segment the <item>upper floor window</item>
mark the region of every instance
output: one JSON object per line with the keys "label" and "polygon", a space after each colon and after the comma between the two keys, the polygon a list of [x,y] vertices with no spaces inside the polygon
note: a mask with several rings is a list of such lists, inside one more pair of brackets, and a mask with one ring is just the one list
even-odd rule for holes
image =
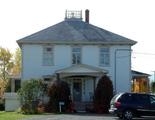
{"label": "upper floor window", "polygon": [[80,64],[81,62],[81,48],[79,47],[73,47],[72,50],[72,64]]}
{"label": "upper floor window", "polygon": [[43,50],[43,65],[48,66],[53,65],[53,48],[50,46],[46,47],[44,47]]}
{"label": "upper floor window", "polygon": [[109,48],[100,48],[100,65],[103,66],[108,66],[110,63],[110,53]]}

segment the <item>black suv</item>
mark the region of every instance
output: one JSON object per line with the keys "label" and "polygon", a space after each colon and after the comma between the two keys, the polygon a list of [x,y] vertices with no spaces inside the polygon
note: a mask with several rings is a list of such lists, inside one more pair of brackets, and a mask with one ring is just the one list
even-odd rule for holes
{"label": "black suv", "polygon": [[125,119],[130,120],[134,117],[147,116],[155,116],[155,95],[148,94],[134,93],[119,93],[121,94],[116,94],[112,99],[110,105],[110,107],[109,112],[115,114],[121,119]]}

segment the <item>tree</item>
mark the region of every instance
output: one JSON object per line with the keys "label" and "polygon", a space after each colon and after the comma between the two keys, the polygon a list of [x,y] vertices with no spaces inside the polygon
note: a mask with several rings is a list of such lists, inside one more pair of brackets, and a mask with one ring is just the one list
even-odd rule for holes
{"label": "tree", "polygon": [[2,97],[4,93],[5,89],[6,88],[9,77],[9,73],[12,67],[13,67],[12,56],[11,52],[7,49],[0,47],[0,83],[2,83],[0,86],[0,96]]}
{"label": "tree", "polygon": [[17,48],[15,52],[14,56],[13,60],[14,58],[13,63],[12,74],[15,75],[19,75],[21,71],[21,52],[20,48]]}
{"label": "tree", "polygon": [[109,78],[109,77],[105,75],[99,79],[99,83],[98,81],[97,87],[95,91],[94,98],[94,106],[95,112],[100,113],[107,113],[110,106],[110,101],[113,95],[113,89],[112,82]]}

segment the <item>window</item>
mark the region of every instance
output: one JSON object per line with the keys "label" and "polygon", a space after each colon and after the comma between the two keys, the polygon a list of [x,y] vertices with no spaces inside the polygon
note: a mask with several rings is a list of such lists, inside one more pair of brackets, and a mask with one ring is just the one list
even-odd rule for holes
{"label": "window", "polygon": [[21,80],[20,79],[10,78],[7,85],[6,90],[6,92],[17,92],[21,87]]}
{"label": "window", "polygon": [[151,94],[150,99],[151,104],[155,105],[155,96],[152,95]]}
{"label": "window", "polygon": [[52,79],[48,78],[44,78],[44,81],[50,81]]}
{"label": "window", "polygon": [[100,65],[103,66],[108,66],[110,63],[110,57],[109,52],[109,48],[100,48]]}
{"label": "window", "polygon": [[15,92],[17,92],[21,87],[21,80],[19,79],[15,79]]}
{"label": "window", "polygon": [[53,65],[53,48],[51,47],[44,47],[43,52],[43,65],[48,66]]}
{"label": "window", "polygon": [[53,82],[53,78],[52,80],[51,76],[48,76],[44,77],[43,75],[43,87],[42,85],[43,89],[43,92],[46,93],[47,93],[48,89],[48,87],[49,87],[51,82]]}
{"label": "window", "polygon": [[119,101],[126,103],[130,102],[131,104],[132,100],[132,94],[125,94],[121,96],[121,100]]}
{"label": "window", "polygon": [[149,99],[148,95],[136,94],[133,95],[134,102],[136,102],[140,104],[148,104],[149,103]]}
{"label": "window", "polygon": [[72,48],[72,64],[80,64],[81,62],[81,48],[77,47],[73,47],[75,48]]}

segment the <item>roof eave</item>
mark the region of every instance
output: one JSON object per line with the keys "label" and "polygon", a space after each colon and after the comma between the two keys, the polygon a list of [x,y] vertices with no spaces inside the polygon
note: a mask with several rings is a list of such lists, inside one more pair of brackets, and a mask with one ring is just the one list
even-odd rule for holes
{"label": "roof eave", "polygon": [[51,40],[47,41],[40,41],[42,40],[38,41],[40,40],[36,41],[22,41],[18,40],[17,42],[20,47],[22,44],[76,44],[91,45],[131,45],[131,46],[136,44],[137,42],[136,41],[122,42],[104,42],[98,41],[100,42],[95,41],[97,42],[93,42],[87,41],[88,42],[74,41],[49,41]]}

